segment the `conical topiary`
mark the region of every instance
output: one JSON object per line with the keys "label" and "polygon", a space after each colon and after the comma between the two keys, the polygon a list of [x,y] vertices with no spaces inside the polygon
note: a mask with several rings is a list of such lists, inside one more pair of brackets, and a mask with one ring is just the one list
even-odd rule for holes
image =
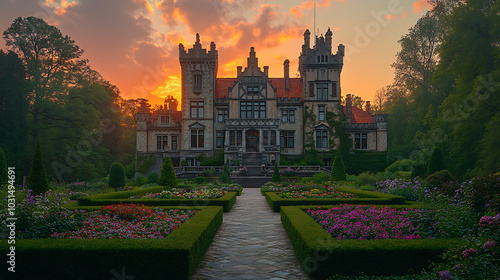
{"label": "conical topiary", "polygon": [[173,164],[170,157],[165,157],[161,171],[160,176],[158,183],[158,184],[163,186],[166,187],[176,187],[177,185],[177,180],[173,166]]}
{"label": "conical topiary", "polygon": [[221,182],[224,183],[231,183],[232,181],[231,176],[230,178],[229,167],[229,161],[227,161],[223,168],[223,171],[221,177]]}
{"label": "conical topiary", "polygon": [[424,178],[425,178],[426,171],[426,167],[421,163],[417,161],[415,161],[412,166],[411,171],[411,177],[412,179],[417,177]]}
{"label": "conical topiary", "polygon": [[111,166],[109,171],[110,175],[109,180],[109,186],[115,189],[122,188],[125,186],[125,172],[123,164],[116,162],[114,162]]}
{"label": "conical topiary", "polygon": [[159,179],[157,172],[154,172],[154,171],[150,173],[148,177],[148,184],[157,184]]}
{"label": "conical topiary", "polygon": [[278,166],[278,162],[276,161],[274,166],[272,178],[272,182],[280,182],[281,180],[279,171]]}
{"label": "conical topiary", "polygon": [[8,180],[8,169],[5,156],[3,151],[0,147],[0,187],[1,189],[2,185],[6,185]]}
{"label": "conical topiary", "polygon": [[332,166],[332,170],[330,178],[331,181],[346,181],[346,174],[344,165],[340,152],[340,150],[337,150],[336,156],[334,162]]}
{"label": "conical topiary", "polygon": [[432,153],[429,159],[429,162],[427,168],[427,176],[432,174],[438,171],[443,170],[445,169],[444,165],[443,156],[441,149],[437,148],[435,148]]}
{"label": "conical topiary", "polygon": [[40,144],[38,140],[36,141],[35,154],[31,166],[31,170],[29,176],[27,184],[28,184],[28,188],[32,190],[32,195],[37,195],[42,194],[49,190],[49,185],[47,177],[46,170],[44,165],[42,152]]}

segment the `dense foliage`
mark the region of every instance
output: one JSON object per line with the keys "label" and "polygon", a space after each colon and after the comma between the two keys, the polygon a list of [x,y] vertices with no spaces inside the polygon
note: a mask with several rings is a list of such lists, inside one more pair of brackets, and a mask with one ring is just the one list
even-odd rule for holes
{"label": "dense foliage", "polygon": [[31,164],[31,170],[28,179],[28,187],[33,190],[33,194],[37,195],[45,193],[49,188],[49,184],[46,171],[40,143],[37,141],[33,160]]}
{"label": "dense foliage", "polygon": [[165,157],[162,168],[160,173],[160,177],[158,181],[158,184],[163,186],[166,187],[176,187],[177,185],[177,180],[173,166],[173,165],[172,161],[170,157]]}
{"label": "dense foliage", "polygon": [[334,161],[332,166],[331,177],[330,176],[331,181],[346,181],[346,173],[345,169],[340,150],[337,150],[337,153]]}
{"label": "dense foliage", "polygon": [[110,174],[109,179],[109,186],[115,189],[123,188],[125,185],[125,175],[124,166],[120,163],[116,162],[111,165],[109,173]]}

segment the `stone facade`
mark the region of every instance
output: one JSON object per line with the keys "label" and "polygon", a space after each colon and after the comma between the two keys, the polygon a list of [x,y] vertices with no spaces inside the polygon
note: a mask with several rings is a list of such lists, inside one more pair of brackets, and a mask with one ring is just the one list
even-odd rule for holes
{"label": "stone facade", "polygon": [[180,112],[175,109],[177,105],[173,99],[166,99],[165,106],[152,113],[147,106],[145,100],[141,100],[141,108],[137,116],[137,151],[141,153],[158,153],[171,156],[175,162],[186,159],[190,165],[200,164],[193,158],[202,153],[209,155],[219,149],[224,150],[225,160],[236,160],[251,165],[272,164],[280,155],[301,156],[306,148],[325,152],[337,148],[339,141],[334,127],[340,120],[340,114],[344,114],[348,122],[342,125],[351,133],[355,143],[352,148],[384,152],[387,147],[387,115],[370,115],[369,101],[365,111],[350,104],[350,95],[346,99],[346,106],[341,106],[341,81],[340,77],[345,49],[343,45],[338,45],[336,54],[332,54],[332,33],[329,28],[325,35],[314,39],[314,46],[310,46],[310,33],[307,29],[304,34],[304,43],[299,58],[299,66],[300,78],[289,78],[289,59],[283,62],[283,78],[269,78],[269,66],[260,67],[255,49],[250,49],[246,67],[237,66],[235,78],[217,78],[218,54],[215,43],[211,43],[208,51],[202,47],[198,33],[193,47],[186,51],[183,44],[179,44],[179,59],[182,77],[182,108]]}

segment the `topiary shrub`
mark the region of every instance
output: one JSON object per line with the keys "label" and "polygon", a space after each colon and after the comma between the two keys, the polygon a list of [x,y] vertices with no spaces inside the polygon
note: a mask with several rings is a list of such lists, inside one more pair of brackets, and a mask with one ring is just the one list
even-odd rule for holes
{"label": "topiary shrub", "polygon": [[195,183],[199,184],[203,184],[207,182],[207,178],[202,176],[196,176],[194,179]]}
{"label": "topiary shrub", "polygon": [[437,148],[435,148],[430,156],[427,168],[427,176],[428,176],[438,171],[443,170],[445,169],[444,165],[443,156],[441,149]]}
{"label": "topiary shrub", "polygon": [[0,187],[1,189],[2,185],[6,185],[8,181],[8,169],[4,153],[2,149],[0,147]]}
{"label": "topiary shrub", "polygon": [[232,182],[229,171],[229,159],[224,166],[221,178],[221,182],[227,184]]}
{"label": "topiary shrub", "polygon": [[412,179],[417,177],[424,178],[425,178],[426,171],[426,167],[421,163],[417,161],[416,160],[412,166],[411,173],[411,177]]}
{"label": "topiary shrub", "polygon": [[337,153],[334,162],[332,166],[332,170],[330,180],[333,181],[346,181],[347,177],[345,170],[344,164],[340,153],[340,150],[337,150]]}
{"label": "topiary shrub", "polygon": [[148,180],[148,177],[146,177],[142,175],[138,175],[138,177],[137,175],[134,181],[136,187],[137,186],[141,186],[147,184]]}
{"label": "topiary shrub", "polygon": [[165,157],[162,168],[160,173],[160,177],[158,183],[163,186],[166,187],[176,187],[177,185],[177,180],[174,169],[173,168],[173,164],[170,157]]}
{"label": "topiary shrub", "polygon": [[149,174],[147,183],[150,184],[157,184],[159,179],[158,176],[157,172],[154,171]]}
{"label": "topiary shrub", "polygon": [[447,170],[442,170],[435,172],[430,175],[426,178],[426,182],[432,187],[440,189],[443,184],[453,180],[454,179],[452,174]]}
{"label": "topiary shrub", "polygon": [[49,190],[49,185],[43,160],[41,146],[38,140],[36,142],[35,154],[31,165],[31,169],[30,174],[28,180],[28,188],[32,190],[33,195],[37,195],[42,194]]}
{"label": "topiary shrub", "polygon": [[122,163],[115,162],[111,165],[109,173],[110,174],[109,179],[109,186],[115,189],[122,188],[125,186],[125,169]]}
{"label": "topiary shrub", "polygon": [[278,167],[278,163],[276,160],[274,167],[272,178],[272,182],[280,182],[281,180],[279,171]]}
{"label": "topiary shrub", "polygon": [[386,168],[386,171],[390,173],[388,174],[392,174],[399,171],[411,171],[412,165],[413,165],[413,161],[409,159],[401,159],[403,160],[398,160],[396,161]]}
{"label": "topiary shrub", "polygon": [[327,174],[323,172],[319,172],[321,173],[317,173],[312,176],[312,181],[313,183],[320,184],[329,180],[328,174]]}

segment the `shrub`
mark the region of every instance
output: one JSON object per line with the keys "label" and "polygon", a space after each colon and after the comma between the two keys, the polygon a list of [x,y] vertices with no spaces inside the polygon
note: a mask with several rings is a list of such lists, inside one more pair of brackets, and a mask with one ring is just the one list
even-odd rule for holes
{"label": "shrub", "polygon": [[136,186],[140,186],[144,185],[148,183],[148,178],[142,175],[138,175],[135,179],[135,184]]}
{"label": "shrub", "polygon": [[227,184],[227,183],[231,183],[232,181],[230,177],[229,168],[229,159],[224,166],[221,178],[221,182]]}
{"label": "shrub", "polygon": [[173,168],[173,164],[170,157],[165,157],[161,171],[159,181],[158,180],[159,185],[161,185],[165,187],[176,187],[177,185],[177,179]]}
{"label": "shrub", "polygon": [[426,167],[421,163],[417,161],[415,161],[412,166],[411,171],[411,177],[412,179],[417,177],[424,178],[425,178],[426,171]]}
{"label": "shrub", "polygon": [[411,171],[412,165],[413,165],[413,161],[409,159],[405,159],[401,160],[398,160],[396,161],[386,168],[386,171],[392,174],[399,171]]}
{"label": "shrub", "polygon": [[312,176],[312,182],[318,184],[322,183],[329,180],[328,174],[327,174],[323,172],[319,172],[321,173],[317,173]]}
{"label": "shrub", "polygon": [[5,184],[7,184],[8,178],[8,174],[7,165],[4,153],[2,149],[0,147],[0,187]]}
{"label": "shrub", "polygon": [[426,179],[427,183],[432,187],[440,189],[442,184],[443,184],[454,179],[451,173],[447,170],[440,170],[429,175]]}
{"label": "shrub", "polygon": [[181,167],[187,166],[188,165],[187,160],[182,160],[180,163]]}
{"label": "shrub", "polygon": [[125,174],[127,178],[132,179],[135,174],[135,162],[130,162],[130,163],[124,166],[124,174]]}
{"label": "shrub", "polygon": [[437,148],[435,148],[432,153],[429,159],[429,162],[427,168],[427,176],[428,176],[438,171],[443,170],[445,169],[443,159],[443,155],[441,149]]}
{"label": "shrub", "polygon": [[330,179],[333,181],[346,181],[346,174],[344,165],[340,152],[340,150],[337,150],[337,154],[335,158],[334,162],[332,166],[332,170]]}
{"label": "shrub", "polygon": [[279,171],[278,167],[278,163],[276,160],[274,167],[272,178],[272,182],[280,182],[281,180]]}
{"label": "shrub", "polygon": [[369,185],[374,186],[378,181],[382,181],[386,179],[385,172],[379,172],[375,174],[369,172],[365,172],[360,174],[355,178],[355,182],[359,185],[362,186]]}
{"label": "shrub", "polygon": [[213,156],[207,157],[206,156],[201,159],[200,159],[202,167],[203,166],[220,166],[224,164],[224,151],[222,150],[216,150]]}
{"label": "shrub", "polygon": [[[142,159],[137,168],[137,170],[139,173],[146,174],[156,162],[156,158],[145,158],[147,159]],[[135,169],[134,172],[135,174]]]}
{"label": "shrub", "polygon": [[395,178],[406,179],[410,179],[411,175],[411,171],[398,171],[389,176],[389,177],[395,179]]}
{"label": "shrub", "polygon": [[159,179],[157,173],[153,171],[153,172],[150,173],[148,177],[148,184],[157,184]]}
{"label": "shrub", "polygon": [[43,159],[42,153],[41,146],[37,139],[36,144],[35,153],[33,161],[32,161],[30,174],[28,180],[28,188],[32,189],[34,195],[42,194],[48,190],[49,190],[49,186]]}
{"label": "shrub", "polygon": [[200,176],[196,176],[194,179],[195,183],[200,184],[206,183],[207,182],[207,178],[205,177]]}
{"label": "shrub", "polygon": [[236,159],[232,161],[232,166],[239,166],[240,164],[238,159]]}
{"label": "shrub", "polygon": [[122,188],[125,186],[125,172],[124,167],[121,163],[115,162],[111,165],[110,170],[109,183],[110,187],[111,187],[115,189]]}
{"label": "shrub", "polygon": [[402,196],[411,201],[417,201],[422,198],[423,198],[425,190],[424,189],[419,181],[415,179],[411,180],[397,179],[381,181],[376,183],[376,190],[380,192],[385,193]]}

